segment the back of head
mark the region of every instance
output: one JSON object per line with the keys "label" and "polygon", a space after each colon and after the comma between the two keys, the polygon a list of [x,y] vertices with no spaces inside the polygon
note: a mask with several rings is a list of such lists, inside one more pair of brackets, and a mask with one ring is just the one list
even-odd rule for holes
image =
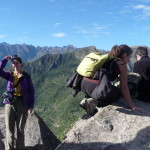
{"label": "back of head", "polygon": [[118,58],[122,58],[122,55],[126,53],[128,56],[132,54],[133,51],[132,50],[129,46],[125,45],[117,45],[113,46],[110,52],[111,55]]}
{"label": "back of head", "polygon": [[141,46],[139,46],[136,51],[135,54],[136,55],[138,55],[142,57],[143,56],[148,56],[148,52],[147,47]]}

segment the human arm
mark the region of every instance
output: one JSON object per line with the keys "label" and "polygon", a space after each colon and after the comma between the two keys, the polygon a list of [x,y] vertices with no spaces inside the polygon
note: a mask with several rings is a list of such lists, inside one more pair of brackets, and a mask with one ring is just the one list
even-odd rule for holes
{"label": "human arm", "polygon": [[124,65],[122,61],[118,61],[118,63],[120,71],[120,89],[123,96],[125,100],[129,106],[132,110],[137,110],[142,112],[146,112],[144,110],[134,105],[134,104],[130,95],[130,94],[127,82],[127,66],[125,64]]}
{"label": "human arm", "polygon": [[1,61],[0,62],[0,71],[4,69],[5,68],[8,61],[11,57],[12,56],[7,56]]}
{"label": "human arm", "polygon": [[34,104],[35,98],[34,97],[35,93],[34,95],[34,89],[33,85],[32,80],[29,74],[25,72],[23,72],[24,75],[27,81],[27,88],[28,86],[27,91],[29,96],[28,105],[27,103],[28,110],[28,114],[31,114],[33,111]]}
{"label": "human arm", "polygon": [[29,83],[29,88],[30,96],[30,100],[29,107],[32,106],[30,107],[32,108],[28,108],[28,114],[32,114],[34,111],[34,107],[33,109],[34,105],[34,100],[35,102],[34,93],[34,89],[32,81],[30,76]]}
{"label": "human arm", "polygon": [[1,61],[0,62],[0,76],[3,78],[7,80],[11,80],[11,76],[12,77],[10,73],[10,72],[3,71],[4,67],[5,68],[8,61],[9,60],[11,59],[11,56],[7,56]]}

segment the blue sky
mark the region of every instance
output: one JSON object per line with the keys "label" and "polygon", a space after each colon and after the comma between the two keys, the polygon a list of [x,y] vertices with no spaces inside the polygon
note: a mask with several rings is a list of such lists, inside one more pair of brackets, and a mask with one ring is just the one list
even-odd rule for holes
{"label": "blue sky", "polygon": [[81,48],[87,46],[95,46],[99,49],[110,50],[113,45],[118,44],[126,44],[130,46],[140,46],[142,45],[150,47],[150,42],[149,38],[150,34],[150,0],[0,0],[0,42],[6,42],[10,44],[31,44],[35,46],[60,46],[73,45],[76,47]]}

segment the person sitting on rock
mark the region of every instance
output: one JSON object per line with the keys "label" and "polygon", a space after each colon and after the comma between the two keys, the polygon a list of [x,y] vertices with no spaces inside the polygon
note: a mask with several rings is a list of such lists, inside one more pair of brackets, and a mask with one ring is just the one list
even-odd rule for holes
{"label": "person sitting on rock", "polygon": [[[13,150],[16,148],[15,147],[19,150],[25,150],[24,137],[24,129],[27,117],[27,114],[31,114],[33,112],[34,100],[34,89],[30,75],[22,70],[23,63],[21,58],[19,56],[15,55],[13,56],[7,56],[1,61],[0,62],[0,76],[8,81],[7,84],[7,91],[9,92],[13,92],[13,96],[10,97],[10,93],[5,92],[4,95],[5,97],[3,102],[5,105],[5,115],[6,131],[5,150]],[[10,59],[12,63],[13,72],[9,71],[8,72],[3,70]],[[17,135],[16,146],[15,145],[14,147],[15,127],[15,123],[16,125],[17,131]]]}
{"label": "person sitting on rock", "polygon": [[133,68],[133,72],[138,73],[141,75],[141,79],[138,85],[138,90],[137,88],[138,93],[138,97],[137,97],[138,99],[146,102],[150,102],[150,91],[149,93],[150,85],[150,57],[148,55],[148,51],[146,47],[139,46],[141,47],[138,47],[135,53],[136,59],[137,57],[137,62],[135,62]]}
{"label": "person sitting on rock", "polygon": [[[118,100],[121,96],[122,95],[130,108],[133,110],[137,110],[142,112],[146,112],[141,108],[137,107],[133,102],[130,93],[127,82],[127,66],[126,64],[130,61],[131,53],[132,55],[132,50],[129,46],[125,45],[114,45],[109,53],[110,57],[114,57],[115,58],[108,61],[97,71],[92,79],[84,77],[81,83],[81,90],[86,96],[86,98],[81,101],[80,106],[86,110],[88,114],[93,115],[97,112],[96,107],[104,107]],[[120,75],[119,80],[120,78],[120,88],[114,87],[111,83],[117,79],[119,74]]]}

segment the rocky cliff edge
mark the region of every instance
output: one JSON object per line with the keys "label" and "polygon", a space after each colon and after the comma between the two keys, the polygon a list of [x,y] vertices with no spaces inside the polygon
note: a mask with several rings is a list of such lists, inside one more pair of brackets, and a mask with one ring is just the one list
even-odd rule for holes
{"label": "rocky cliff edge", "polygon": [[[25,132],[25,142],[26,150],[55,150],[58,145],[60,142],[55,136],[52,132],[46,125],[40,117],[35,113],[36,114],[29,115],[26,123]],[[5,134],[5,124],[4,113],[4,109],[2,108],[0,108],[0,150],[4,150]]]}
{"label": "rocky cliff edge", "polygon": [[135,111],[129,110],[123,101],[124,100],[119,100],[119,102],[113,104],[103,108],[100,108],[95,116],[91,117],[87,115],[83,116],[74,126],[68,133],[65,140],[64,139],[63,143],[58,146],[56,150],[150,150],[150,108],[150,103],[146,103],[136,100],[134,101],[136,105],[146,109],[149,112],[145,113],[143,113]]}

